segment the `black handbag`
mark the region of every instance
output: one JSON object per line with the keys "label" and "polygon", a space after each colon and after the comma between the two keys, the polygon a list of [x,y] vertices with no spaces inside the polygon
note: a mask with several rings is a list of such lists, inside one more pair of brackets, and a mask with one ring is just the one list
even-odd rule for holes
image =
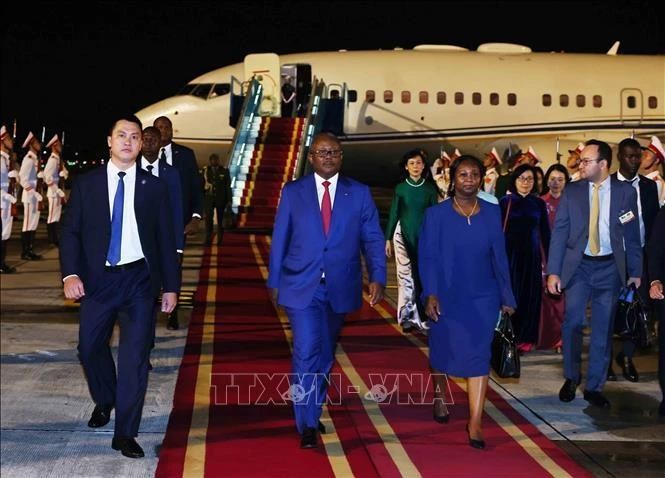
{"label": "black handbag", "polygon": [[649,326],[648,316],[644,305],[639,294],[634,285],[628,287],[622,287],[620,291],[616,305],[614,327],[615,333],[624,338],[631,340],[638,346],[642,348],[646,348],[652,345],[653,338]]}
{"label": "black handbag", "polygon": [[491,366],[497,375],[502,378],[519,378],[521,368],[519,355],[518,353],[511,319],[507,314],[501,313],[495,329],[492,345]]}

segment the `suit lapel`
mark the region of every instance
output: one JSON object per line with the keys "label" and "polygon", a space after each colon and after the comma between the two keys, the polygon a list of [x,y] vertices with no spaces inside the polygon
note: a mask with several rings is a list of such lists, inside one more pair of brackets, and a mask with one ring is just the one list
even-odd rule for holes
{"label": "suit lapel", "polygon": [[313,224],[317,234],[321,236],[321,238],[325,238],[323,231],[323,224],[318,199],[317,188],[314,174],[311,174],[303,180],[301,193],[303,206],[306,208],[306,213],[310,218],[311,224]]}
{"label": "suit lapel", "polygon": [[584,230],[587,236],[589,232],[590,211],[589,188],[589,182],[585,180],[584,183],[584,187],[580,188],[580,195],[577,199],[578,203],[580,206],[584,220]]}
{"label": "suit lapel", "polygon": [[136,173],[134,193],[134,211],[140,238],[144,237],[143,230],[143,226],[146,222],[143,220],[145,216],[144,204],[145,204],[144,198],[145,198],[147,184],[146,177],[149,173],[144,173],[142,169],[137,168]]}
{"label": "suit lapel", "polygon": [[100,218],[103,218],[102,223],[103,231],[110,241],[111,223],[111,213],[109,201],[108,172],[107,167],[99,168],[99,176],[97,180],[99,187],[95,189],[99,192],[98,199],[99,203],[97,211],[104,211]]}
{"label": "suit lapel", "polygon": [[343,215],[350,207],[348,203],[351,197],[350,194],[350,184],[345,178],[340,175],[338,179],[332,213],[331,224],[328,236],[327,237],[329,238],[335,234],[342,227],[343,221]]}

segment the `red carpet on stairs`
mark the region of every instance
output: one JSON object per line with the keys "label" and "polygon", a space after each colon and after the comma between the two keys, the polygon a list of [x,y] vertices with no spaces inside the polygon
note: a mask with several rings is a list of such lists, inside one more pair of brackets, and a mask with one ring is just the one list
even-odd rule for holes
{"label": "red carpet on stairs", "polygon": [[427,358],[416,339],[402,335],[387,316],[395,313],[385,301],[373,309],[366,302],[362,310],[349,316],[341,336],[324,421],[328,429],[318,450],[300,450],[290,403],[284,399],[291,360],[288,321],[273,308],[265,282],[270,237],[227,232],[223,246],[208,248],[203,260],[185,352],[176,387],[173,408],[155,476],[305,477],[356,476],[360,477],[439,476],[591,476],[519,414],[491,388],[483,428],[488,447],[484,452],[468,447],[465,428],[468,413],[466,394],[456,382],[449,380],[453,400],[450,423],[443,425],[433,422]]}

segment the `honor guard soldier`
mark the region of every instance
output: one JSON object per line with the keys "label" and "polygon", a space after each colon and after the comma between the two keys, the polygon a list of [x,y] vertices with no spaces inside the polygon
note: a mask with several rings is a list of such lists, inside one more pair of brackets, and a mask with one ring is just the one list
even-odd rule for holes
{"label": "honor guard soldier", "polygon": [[450,169],[450,165],[452,161],[450,156],[442,148],[440,157],[436,159],[431,167],[431,171],[432,177],[436,183],[439,194],[439,201],[446,199],[450,180],[449,173]]}
{"label": "honor guard soldier", "polygon": [[22,230],[22,251],[21,258],[25,260],[37,260],[42,258],[34,252],[34,244],[35,236],[39,221],[40,212],[38,206],[43,197],[37,191],[39,156],[42,144],[30,131],[23,144],[23,148],[28,150],[22,161],[19,173],[20,183],[23,189],[22,196],[22,200],[24,207],[24,218]]}
{"label": "honor guard soldier", "polygon": [[533,167],[537,167],[541,164],[541,160],[537,154],[532,146],[529,146],[527,152],[522,154],[517,160],[515,166],[522,164],[528,164]]}
{"label": "honor guard soldier", "polygon": [[580,155],[585,146],[581,141],[574,150],[568,150],[569,156],[567,162],[567,168],[569,172],[571,182],[579,180],[580,178],[579,166],[580,162]]}
{"label": "honor guard soldier", "polygon": [[17,172],[14,170],[11,159],[11,155],[13,148],[13,139],[8,133],[4,124],[0,129],[0,190],[0,200],[2,225],[0,259],[0,273],[12,273],[16,272],[16,268],[9,266],[6,262],[7,244],[11,234],[13,220],[12,211],[12,205],[16,203],[16,198],[10,191],[10,180],[17,177]]}
{"label": "honor guard soldier", "polygon": [[658,137],[652,136],[650,144],[645,148],[643,148],[640,172],[639,173],[656,182],[658,191],[658,196],[659,204],[661,207],[665,205],[665,182],[662,175],[661,169],[661,165],[665,163],[665,150],[661,142]]}
{"label": "honor guard soldier", "polygon": [[483,182],[483,190],[488,193],[493,195],[495,194],[496,184],[499,174],[496,167],[502,164],[502,160],[495,147],[493,147],[491,151],[485,154],[484,165],[486,169],[486,173]]}
{"label": "honor guard soldier", "polygon": [[60,220],[62,209],[62,205],[65,195],[64,191],[59,188],[60,178],[66,179],[69,176],[67,170],[63,167],[61,155],[63,145],[56,133],[47,144],[46,147],[51,149],[51,153],[44,169],[44,181],[47,186],[48,210],[47,229],[49,242],[57,246],[58,244],[58,225]]}
{"label": "honor guard soldier", "polygon": [[217,246],[221,245],[223,236],[223,218],[226,207],[232,197],[230,176],[228,170],[219,164],[219,157],[216,153],[209,156],[209,164],[204,169],[203,175],[205,182],[205,216],[206,234],[205,245],[208,246],[212,244],[213,228],[213,218],[215,210],[217,211]]}

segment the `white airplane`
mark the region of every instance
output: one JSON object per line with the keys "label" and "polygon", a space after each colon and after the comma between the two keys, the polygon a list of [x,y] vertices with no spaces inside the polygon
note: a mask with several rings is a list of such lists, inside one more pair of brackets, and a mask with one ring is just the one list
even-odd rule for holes
{"label": "white airplane", "polygon": [[390,169],[409,148],[420,147],[437,157],[442,146],[451,151],[455,148],[481,156],[495,146],[500,152],[517,145],[525,151],[529,145],[536,150],[546,166],[557,160],[557,150],[573,149],[581,141],[596,137],[614,144],[631,135],[646,144],[651,134],[665,139],[665,56],[618,55],[618,42],[605,54],[533,53],[529,47],[503,43],[482,44],[476,51],[449,45],[419,45],[410,50],[348,51],[304,53],[279,56],[273,53],[248,55],[243,62],[220,68],[195,78],[178,94],[142,109],[137,114],[144,123],[151,123],[157,116],[168,116],[174,124],[174,140],[195,149],[199,163],[205,164],[210,153],[227,154],[235,131],[229,124],[231,97],[241,92],[243,83],[260,74],[265,93],[262,108],[269,115],[279,115],[280,88],[287,76],[296,79],[297,99],[302,102],[310,90],[313,76],[326,82],[325,98],[338,92],[343,101],[342,140],[345,152],[344,171],[371,184],[380,184]]}

